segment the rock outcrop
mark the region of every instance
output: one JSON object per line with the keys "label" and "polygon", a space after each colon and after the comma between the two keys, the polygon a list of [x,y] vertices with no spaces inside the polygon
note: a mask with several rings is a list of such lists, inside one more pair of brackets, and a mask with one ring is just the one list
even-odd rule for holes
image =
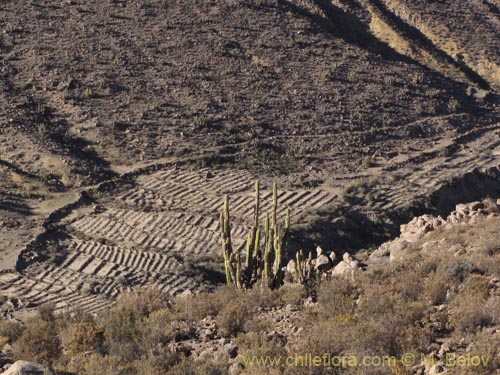
{"label": "rock outcrop", "polygon": [[29,362],[25,361],[17,361],[13,364],[4,372],[0,375],[56,375],[55,371],[49,367],[36,363]]}
{"label": "rock outcrop", "polygon": [[[440,216],[424,215],[416,217],[406,224],[400,226],[401,235],[392,241],[384,243],[369,256],[369,263],[384,263],[398,260],[404,257],[408,248],[414,243],[422,239],[435,230],[440,227],[449,228],[464,223],[475,224],[480,217],[488,218],[500,216],[500,200],[495,201],[490,199],[487,199],[482,202],[477,201],[465,204],[458,204],[453,212],[450,213],[446,220]],[[430,248],[432,244],[430,241],[421,245],[424,250]]]}

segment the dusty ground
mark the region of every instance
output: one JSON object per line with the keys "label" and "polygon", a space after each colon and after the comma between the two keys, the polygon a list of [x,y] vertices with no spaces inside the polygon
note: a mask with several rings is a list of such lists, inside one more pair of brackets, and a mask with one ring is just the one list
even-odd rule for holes
{"label": "dusty ground", "polygon": [[499,5],[495,1],[432,2],[380,0],[312,1],[86,1],[4,1],[0,6],[0,264],[4,294],[22,299],[26,306],[51,301],[63,307],[76,302],[93,311],[108,306],[122,290],[154,281],[176,294],[186,289],[208,288],[215,277],[212,264],[218,253],[217,215],[224,193],[230,193],[235,206],[235,218],[244,229],[255,178],[280,184],[283,206],[291,206],[294,216],[296,245],[319,243],[338,251],[370,248],[395,235],[399,224],[424,211],[446,211],[461,201],[499,194],[496,174],[469,171],[497,166],[500,150],[498,101]]}

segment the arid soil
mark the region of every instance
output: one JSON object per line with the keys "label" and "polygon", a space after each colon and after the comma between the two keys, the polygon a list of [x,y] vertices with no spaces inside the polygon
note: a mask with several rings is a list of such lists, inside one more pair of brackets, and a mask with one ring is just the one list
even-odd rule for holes
{"label": "arid soil", "polygon": [[399,224],[425,212],[448,214],[457,203],[499,196],[497,164],[500,153],[499,68],[500,3],[490,0],[424,2],[412,0],[307,0],[121,1],[5,1],[0,4],[0,239],[0,288],[16,309],[51,302],[61,309],[76,305],[94,313],[110,305],[122,291],[154,282],[172,294],[209,289],[221,278],[218,215],[225,194],[229,194],[235,221],[235,235],[241,244],[251,216],[253,179],[262,179],[267,200],[271,182],[279,182],[281,209],[292,208],[293,246],[321,246],[340,252],[372,249],[398,233]]}

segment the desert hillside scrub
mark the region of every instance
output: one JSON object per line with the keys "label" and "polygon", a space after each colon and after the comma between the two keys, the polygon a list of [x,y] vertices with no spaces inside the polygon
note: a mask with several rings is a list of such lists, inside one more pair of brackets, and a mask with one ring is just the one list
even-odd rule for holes
{"label": "desert hillside scrub", "polygon": [[[276,291],[257,284],[250,290],[238,291],[232,286],[224,286],[214,293],[189,294],[174,298],[151,288],[123,295],[116,305],[104,314],[92,316],[76,311],[65,314],[54,315],[49,307],[44,307],[23,325],[5,320],[0,325],[0,335],[4,342],[12,342],[15,358],[50,364],[64,374],[224,374],[229,367],[241,374],[261,374],[264,368],[245,365],[242,359],[250,356],[279,357],[308,353],[313,355],[390,356],[400,358],[406,353],[427,356],[448,352],[460,355],[471,352],[489,356],[489,362],[478,368],[465,367],[455,368],[457,374],[487,374],[500,363],[497,353],[500,346],[500,287],[498,279],[500,236],[496,235],[500,219],[492,218],[480,221],[477,225],[463,224],[454,227],[440,229],[411,245],[405,258],[387,265],[374,265],[352,277],[337,277],[321,282],[316,292],[318,302],[311,302],[301,285],[288,283]],[[348,367],[313,368],[273,366],[267,364],[267,371],[278,374],[357,374],[359,369]],[[410,373],[400,361],[392,369],[369,367],[363,369],[365,374],[403,374]]]}

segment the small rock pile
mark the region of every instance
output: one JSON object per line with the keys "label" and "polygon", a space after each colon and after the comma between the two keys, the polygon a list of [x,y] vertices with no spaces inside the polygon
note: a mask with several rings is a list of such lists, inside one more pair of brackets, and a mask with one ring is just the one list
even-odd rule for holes
{"label": "small rock pile", "polygon": [[[316,249],[316,258],[304,260],[306,266],[311,267],[320,278],[327,278],[333,276],[352,276],[353,273],[362,271],[364,269],[365,265],[356,259],[349,253],[345,252],[340,260],[334,252],[331,252],[327,255],[322,248],[318,246]],[[291,259],[288,263],[286,269],[287,274],[291,279],[295,279],[296,269],[297,265],[295,260]]]}
{"label": "small rock pile", "polygon": [[383,244],[369,256],[369,263],[380,263],[391,262],[402,258],[411,244],[423,238],[436,229],[440,227],[449,228],[457,225],[466,224],[475,224],[480,217],[486,217],[487,219],[500,216],[500,199],[495,202],[491,199],[487,199],[482,202],[477,201],[465,204],[458,204],[453,212],[448,216],[446,220],[439,216],[425,215],[416,217],[407,224],[401,226],[401,235],[394,240]]}
{"label": "small rock pile", "polygon": [[461,222],[468,222],[472,224],[476,223],[479,217],[484,216],[488,218],[496,217],[500,216],[500,198],[496,202],[490,199],[488,199],[482,202],[474,202],[466,204],[461,204],[457,205],[455,210],[447,217],[447,222],[451,224],[458,224]]}

